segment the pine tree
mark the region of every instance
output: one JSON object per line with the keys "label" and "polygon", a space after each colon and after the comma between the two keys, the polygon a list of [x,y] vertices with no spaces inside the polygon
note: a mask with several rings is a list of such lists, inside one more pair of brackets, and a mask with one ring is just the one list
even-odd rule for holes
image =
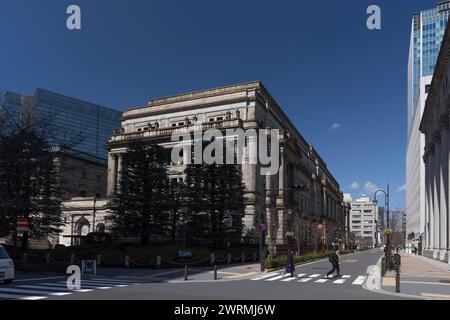
{"label": "pine tree", "polygon": [[[34,235],[48,237],[59,233],[62,224],[61,217],[61,198],[52,152],[44,137],[40,136],[37,132],[28,128],[21,128],[10,133],[0,135],[0,196],[3,206],[3,214],[0,220],[6,225],[2,230],[3,235],[11,235],[14,231],[16,219],[20,217],[26,218]],[[28,232],[24,232],[22,239],[22,248],[26,250],[28,243]]]}
{"label": "pine tree", "polygon": [[169,155],[162,147],[154,144],[146,144],[143,142],[132,142],[123,157],[122,166],[119,182],[119,191],[116,197],[118,204],[111,214],[110,218],[113,223],[112,230],[121,235],[140,236],[140,245],[148,245],[150,235],[155,234],[161,235],[167,231],[169,221],[167,211],[167,206],[169,187],[167,171],[166,166],[168,165]]}
{"label": "pine tree", "polygon": [[242,182],[242,175],[240,167],[236,165],[231,165],[204,164],[200,165],[191,165],[186,168],[186,182],[189,189],[189,195],[191,214],[188,224],[191,235],[198,235],[212,240],[216,247],[220,241],[240,237],[242,232],[242,218],[244,214],[244,186]]}

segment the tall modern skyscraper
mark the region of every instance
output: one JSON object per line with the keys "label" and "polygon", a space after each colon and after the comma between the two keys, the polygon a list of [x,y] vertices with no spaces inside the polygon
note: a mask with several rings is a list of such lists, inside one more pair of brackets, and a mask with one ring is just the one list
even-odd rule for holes
{"label": "tall modern skyscraper", "polygon": [[5,121],[3,124],[3,130],[9,130],[24,117],[32,117],[33,121],[50,122],[52,135],[49,138],[49,143],[57,147],[68,144],[71,150],[78,152],[84,155],[96,158],[102,160],[106,163],[107,153],[104,147],[112,134],[114,129],[120,127],[121,123],[121,112],[92,103],[80,100],[38,88],[33,95],[29,96],[9,91],[3,92],[0,101],[0,112]]}
{"label": "tall modern skyscraper", "polygon": [[450,1],[437,2],[437,7],[413,14],[411,29],[408,70],[408,84],[407,139],[406,162],[406,196],[407,234],[413,232],[417,235],[424,232],[425,224],[425,188],[425,167],[422,159],[425,144],[424,137],[420,132],[419,128],[427,96],[449,15]]}

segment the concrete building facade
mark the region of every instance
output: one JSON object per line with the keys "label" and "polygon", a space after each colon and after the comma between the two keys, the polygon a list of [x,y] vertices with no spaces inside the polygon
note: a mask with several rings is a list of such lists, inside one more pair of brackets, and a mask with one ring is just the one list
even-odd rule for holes
{"label": "concrete building facade", "polygon": [[362,195],[361,197],[352,201],[351,204],[350,231],[354,234],[356,243],[361,247],[375,247],[380,245],[379,221],[378,212],[378,208],[369,197]]}

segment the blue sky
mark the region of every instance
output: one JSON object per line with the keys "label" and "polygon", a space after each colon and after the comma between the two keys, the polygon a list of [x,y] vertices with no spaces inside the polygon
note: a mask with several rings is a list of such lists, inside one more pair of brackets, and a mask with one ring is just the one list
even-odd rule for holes
{"label": "blue sky", "polygon": [[[205,0],[173,1],[39,0],[1,0],[0,5],[0,88],[29,93],[39,87],[119,109],[131,106],[143,105],[151,98],[253,80],[261,80],[308,141],[316,147],[341,185],[342,190],[357,196],[364,192],[371,196],[374,189],[391,184],[391,208],[404,207],[404,191],[400,190],[405,182],[406,108],[407,57],[412,13],[435,6],[437,1],[377,0],[276,1],[254,0],[209,1]],[[82,12],[82,31],[69,31],[66,27],[66,7],[71,4],[80,5]],[[366,8],[372,4],[381,6],[382,30],[369,31],[366,27]]]}

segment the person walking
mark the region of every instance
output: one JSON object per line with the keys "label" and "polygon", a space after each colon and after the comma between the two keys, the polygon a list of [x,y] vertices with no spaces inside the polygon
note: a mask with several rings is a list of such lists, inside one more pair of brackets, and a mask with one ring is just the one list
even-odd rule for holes
{"label": "person walking", "polygon": [[339,250],[340,249],[336,249],[336,251],[329,255],[329,261],[332,265],[332,269],[327,273],[326,278],[329,278],[329,275],[333,274],[336,270],[336,277],[341,277],[340,273]]}
{"label": "person walking", "polygon": [[288,252],[286,268],[286,273],[290,273],[292,278],[293,277],[294,277],[295,266],[294,259],[294,255],[292,251],[290,249]]}

